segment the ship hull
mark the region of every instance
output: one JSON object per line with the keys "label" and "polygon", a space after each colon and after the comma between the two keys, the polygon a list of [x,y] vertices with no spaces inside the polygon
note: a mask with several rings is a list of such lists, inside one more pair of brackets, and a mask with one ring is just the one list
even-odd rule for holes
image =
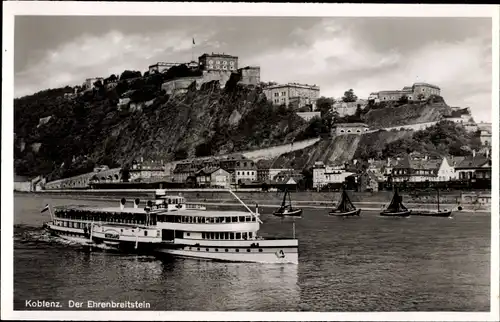
{"label": "ship hull", "polygon": [[249,253],[242,252],[238,253],[233,252],[229,253],[221,252],[209,252],[178,249],[163,248],[157,250],[157,253],[171,255],[175,257],[191,258],[196,259],[216,261],[227,262],[250,262],[257,263],[280,264],[298,264],[298,254],[297,250],[286,250],[283,252],[284,256],[275,254],[277,252]]}
{"label": "ship hull", "polygon": [[355,210],[347,212],[331,211],[329,213],[330,216],[344,217],[355,216],[359,216],[361,211],[361,209],[355,209]]}
{"label": "ship hull", "polygon": [[282,217],[301,217],[303,211],[301,210],[303,209],[295,209],[297,210],[290,211],[285,213],[280,211],[276,211],[272,214],[275,216]]}
{"label": "ship hull", "polygon": [[439,211],[441,212],[433,211],[420,211],[416,210],[418,211],[412,211],[412,215],[418,216],[437,217],[451,217],[452,215],[452,211]]}
{"label": "ship hull", "polygon": [[411,211],[392,212],[386,212],[384,211],[380,213],[380,216],[389,217],[410,217],[411,215]]}

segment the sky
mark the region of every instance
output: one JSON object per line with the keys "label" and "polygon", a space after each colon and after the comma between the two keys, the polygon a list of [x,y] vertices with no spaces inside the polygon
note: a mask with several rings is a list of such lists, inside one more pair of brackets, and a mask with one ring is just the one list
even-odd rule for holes
{"label": "sky", "polygon": [[[475,121],[491,122],[492,42],[490,18],[418,17],[387,18],[383,17],[238,17],[80,16],[15,16],[15,46],[14,73],[15,97],[32,94],[42,89],[79,85],[88,77],[106,77],[128,70],[146,71],[149,66],[159,61],[172,62],[187,62],[205,53],[217,52],[239,56],[239,66],[256,65],[261,67],[261,81],[293,82],[320,85],[321,96],[338,98],[351,87],[359,98],[367,98],[371,92],[400,89],[416,82],[426,82],[438,85],[445,100],[451,106],[470,107]],[[193,37],[196,44],[192,46]]]}

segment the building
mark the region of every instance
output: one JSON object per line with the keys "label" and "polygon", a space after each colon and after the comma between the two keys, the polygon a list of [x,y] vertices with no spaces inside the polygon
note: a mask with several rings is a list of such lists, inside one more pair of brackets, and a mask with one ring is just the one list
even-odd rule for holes
{"label": "building", "polygon": [[157,62],[157,63],[148,67],[149,74],[158,73],[163,73],[167,71],[172,67],[182,65],[183,63],[162,62],[161,62]]}
{"label": "building", "polygon": [[104,78],[100,77],[97,77],[93,78],[87,78],[83,84],[82,87],[85,89],[90,89],[94,88],[94,84],[98,81],[104,82]]}
{"label": "building", "polygon": [[167,95],[173,95],[173,96],[187,93],[188,89],[194,82],[197,90],[200,90],[201,86],[204,81],[202,76],[192,76],[188,77],[185,77],[173,79],[166,82],[162,84],[161,88],[165,91]]}
{"label": "building", "polygon": [[333,166],[326,166],[323,162],[315,162],[313,169],[313,188],[320,189],[324,186],[330,183],[343,183],[346,178],[354,174],[353,172],[349,172],[345,171],[345,165]]}
{"label": "building", "polygon": [[172,173],[173,173],[173,178],[174,182],[176,182],[185,183],[188,178],[191,177],[195,176],[196,172],[201,168],[201,165],[193,162],[187,161],[183,162],[177,163]]}
{"label": "building", "polygon": [[236,72],[238,69],[238,58],[239,57],[225,54],[214,53],[210,54],[205,53],[198,58],[198,63],[200,70],[209,71],[227,71],[231,72],[232,71]]}
{"label": "building", "polygon": [[492,162],[491,158],[487,155],[477,154],[473,150],[473,155],[465,157],[460,163],[455,166],[455,170],[458,175],[458,180],[484,179],[491,180],[491,174]]}
{"label": "building", "polygon": [[129,181],[141,181],[153,178],[162,178],[167,176],[164,165],[162,161],[148,161],[144,162],[142,158],[140,162],[134,161],[132,165],[131,169],[129,169],[129,175],[130,173]]}
{"label": "building", "polygon": [[260,84],[260,67],[256,66],[249,66],[242,68],[238,69],[239,74],[240,72],[241,78],[239,82],[239,83],[245,85],[256,85]]}
{"label": "building", "polygon": [[489,128],[486,126],[482,126],[478,125],[478,128],[480,132],[480,136],[481,144],[484,146],[491,146],[492,142],[492,137],[491,124]]}
{"label": "building", "polygon": [[237,155],[230,156],[224,159],[220,160],[220,167],[226,171],[231,174],[231,184],[236,185],[246,182],[253,182],[257,180],[257,167],[255,163],[251,160],[246,158],[242,155],[239,154]]}
{"label": "building", "polygon": [[[422,156],[415,154],[411,154],[399,160],[400,162],[392,168],[392,182],[415,182],[438,181],[438,172],[443,163],[442,159],[430,159],[426,156]],[[447,168],[442,168],[444,172]]]}
{"label": "building", "polygon": [[320,90],[319,86],[313,85],[293,83],[289,83],[287,84],[266,86],[263,91],[269,101],[270,101],[275,105],[284,105],[293,107],[295,110],[306,106],[311,106],[312,110],[316,110],[316,102],[320,95]]}
{"label": "building", "polygon": [[410,101],[415,100],[419,100],[419,98],[426,99],[432,95],[441,96],[440,89],[438,86],[426,83],[415,83],[411,86],[406,86],[401,90],[390,90],[380,91],[375,93],[371,93],[368,99],[370,100],[389,101],[397,101],[405,95]]}
{"label": "building", "polygon": [[302,173],[300,171],[291,169],[288,169],[280,172],[274,176],[273,180],[278,184],[295,185],[299,183],[304,177]]}
{"label": "building", "polygon": [[317,111],[318,112],[297,112],[295,113],[306,121],[309,121],[315,117],[317,117],[321,118],[321,112]]}
{"label": "building", "polygon": [[369,129],[367,125],[363,123],[337,123],[332,126],[332,135],[338,135],[355,134],[359,135],[369,131]]}
{"label": "building", "polygon": [[205,167],[196,172],[195,176],[196,178],[197,185],[203,187],[222,188],[226,189],[230,188],[231,174],[224,170],[219,167]]}
{"label": "building", "polygon": [[273,168],[269,166],[271,165],[265,164],[263,165],[258,167],[257,172],[257,181],[261,182],[265,182],[273,180],[280,172],[287,171],[293,171],[293,169],[279,168]]}

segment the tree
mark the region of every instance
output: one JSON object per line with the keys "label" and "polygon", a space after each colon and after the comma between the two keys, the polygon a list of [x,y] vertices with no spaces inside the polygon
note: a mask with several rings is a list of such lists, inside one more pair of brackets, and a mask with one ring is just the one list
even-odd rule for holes
{"label": "tree", "polygon": [[353,89],[349,89],[349,90],[345,92],[343,97],[342,98],[343,102],[356,102],[358,98],[354,93]]}
{"label": "tree", "polygon": [[317,99],[316,104],[316,110],[320,111],[322,117],[326,114],[332,109],[333,105],[335,102],[335,100],[331,98],[321,97]]}
{"label": "tree", "polygon": [[142,75],[140,71],[134,71],[126,70],[121,74],[120,79],[121,80],[131,79],[134,78],[141,77],[141,75]]}

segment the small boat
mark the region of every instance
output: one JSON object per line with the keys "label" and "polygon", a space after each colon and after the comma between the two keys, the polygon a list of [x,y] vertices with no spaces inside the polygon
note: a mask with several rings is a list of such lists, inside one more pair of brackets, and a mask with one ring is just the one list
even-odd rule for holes
{"label": "small boat", "polygon": [[[273,215],[281,217],[289,216],[294,217],[300,217],[302,214],[302,209],[298,208],[294,208],[291,203],[290,191],[286,190],[285,191],[281,207],[273,213]],[[287,194],[288,196],[288,204],[287,201]]]}
{"label": "small boat", "polygon": [[395,190],[394,195],[388,207],[380,213],[381,216],[396,217],[409,217],[411,214],[411,210],[408,210],[402,203],[402,197],[398,194],[397,190]]}
{"label": "small boat", "polygon": [[334,216],[346,217],[351,216],[359,216],[361,211],[361,209],[356,209],[356,208],[352,203],[349,198],[345,189],[342,189],[342,192],[341,199],[338,205],[333,209],[329,212],[329,215]]}
{"label": "small boat", "polygon": [[414,210],[413,209],[412,214],[418,216],[440,217],[451,217],[452,211],[453,210],[446,210],[448,209],[441,210],[440,207],[439,193],[439,189],[435,189],[437,190],[437,210],[423,209]]}

